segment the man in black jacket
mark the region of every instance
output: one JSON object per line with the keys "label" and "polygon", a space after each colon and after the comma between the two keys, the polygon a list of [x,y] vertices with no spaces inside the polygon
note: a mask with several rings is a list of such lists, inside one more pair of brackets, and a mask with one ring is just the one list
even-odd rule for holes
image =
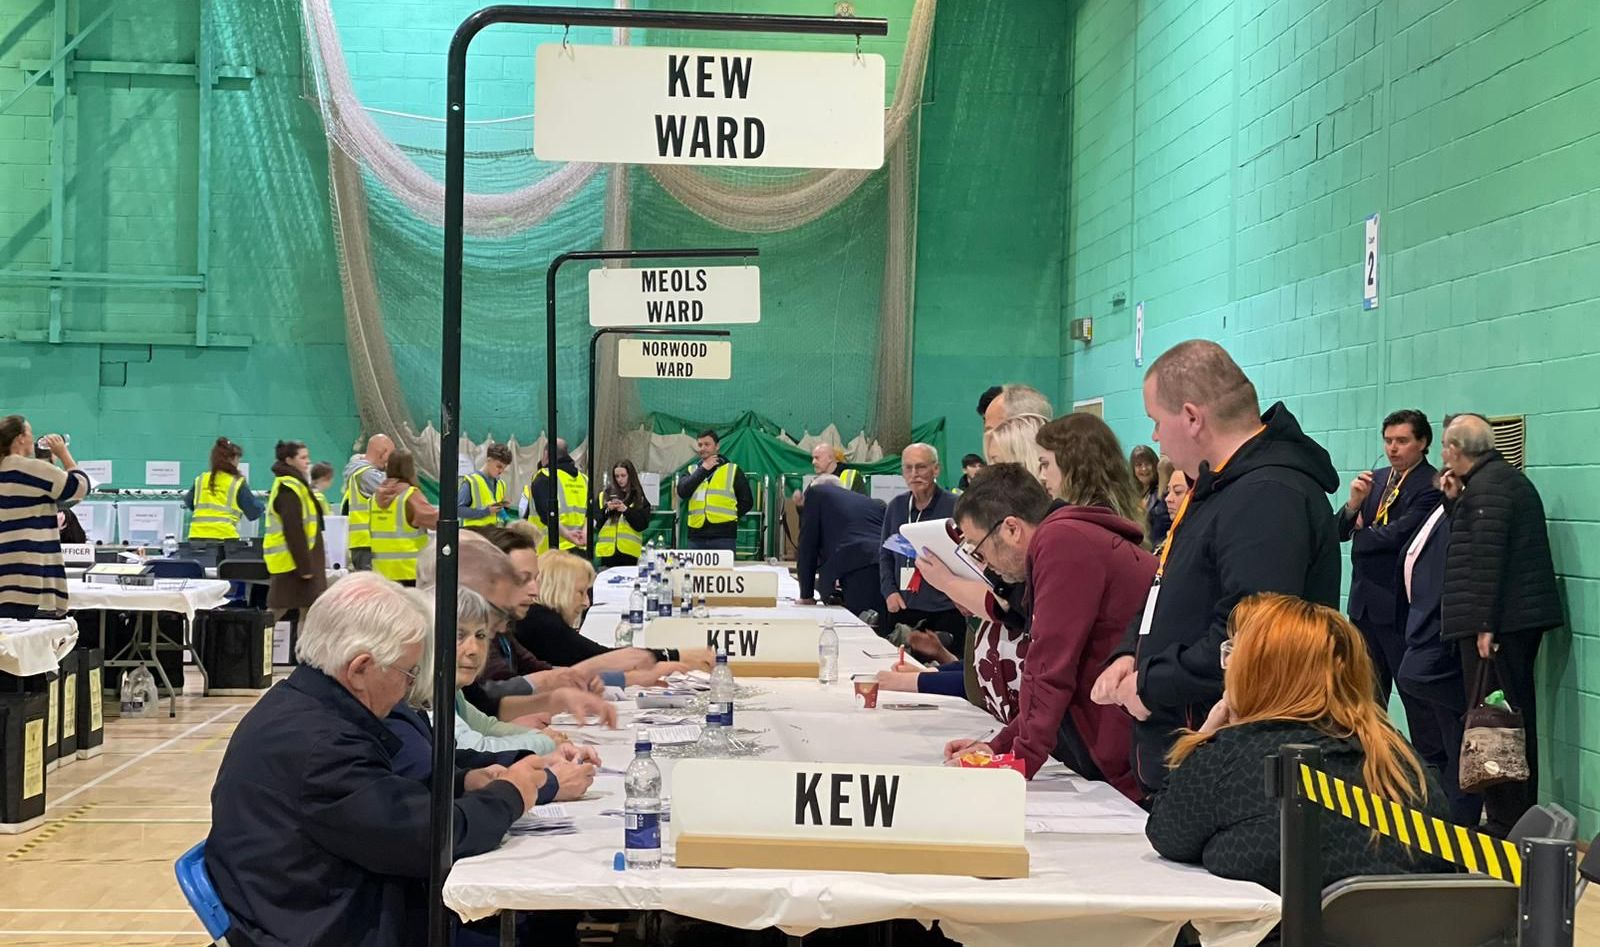
{"label": "man in black jacket", "polygon": [[1488,787],[1483,796],[1488,831],[1504,836],[1522,814],[1537,801],[1537,754],[1535,660],[1543,633],[1564,623],[1541,498],[1530,480],[1494,449],[1491,425],[1482,416],[1469,414],[1448,419],[1443,441],[1442,458],[1448,468],[1443,478],[1451,531],[1445,566],[1442,638],[1460,643],[1468,708],[1476,707],[1488,690],[1500,688],[1511,706],[1523,715],[1530,779]]}
{"label": "man in black jacket", "polygon": [[1134,716],[1134,772],[1147,791],[1156,791],[1166,779],[1165,755],[1180,727],[1198,727],[1222,695],[1221,649],[1229,613],[1240,599],[1258,592],[1282,592],[1336,608],[1341,583],[1337,524],[1327,497],[1339,484],[1326,450],[1302,432],[1296,418],[1279,402],[1260,415],[1255,388],[1224,349],[1209,340],[1190,340],[1170,349],[1151,364],[1144,383],[1145,410],[1155,423],[1154,438],[1176,467],[1184,471],[1193,485],[1171,528],[1155,584],[1142,616],[1132,624],[1119,654],[1096,683],[1091,695],[1098,703],[1118,702]]}
{"label": "man in black jacket", "polygon": [[884,612],[885,602],[879,588],[878,554],[885,506],[882,502],[844,488],[837,475],[823,474],[805,492],[801,531],[797,553],[797,575],[803,604],[813,600],[827,601],[837,588],[846,608],[858,615],[867,610]]}
{"label": "man in black jacket", "polygon": [[[300,666],[245,714],[228,745],[212,793],[212,824],[206,847],[206,868],[232,921],[227,940],[250,947],[395,946],[425,943],[430,846],[428,785],[392,768],[401,741],[383,722],[417,676],[432,670],[419,665],[433,624],[424,598],[374,573],[357,573],[338,582],[309,609],[296,644]],[[454,853],[459,858],[497,848],[510,825],[536,801],[545,777],[543,761],[530,757],[513,765],[455,772]]]}
{"label": "man in black jacket", "polygon": [[[1352,573],[1347,614],[1365,637],[1377,673],[1380,702],[1387,706],[1394,677],[1405,650],[1403,629],[1397,626],[1396,585],[1399,579],[1399,560],[1407,544],[1427,516],[1438,506],[1442,496],[1434,484],[1435,468],[1425,459],[1433,434],[1425,413],[1408,409],[1391,413],[1383,420],[1382,432],[1388,469],[1364,471],[1352,481],[1348,502],[1338,511],[1339,539],[1352,543],[1351,558]],[[1411,703],[1406,704],[1408,721],[1415,712]],[[1401,689],[1403,703],[1408,695]]]}

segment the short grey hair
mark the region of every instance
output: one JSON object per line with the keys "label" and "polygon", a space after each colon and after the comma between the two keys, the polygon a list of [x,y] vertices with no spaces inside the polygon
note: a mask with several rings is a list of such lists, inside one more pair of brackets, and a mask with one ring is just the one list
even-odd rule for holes
{"label": "short grey hair", "polygon": [[[457,556],[459,586],[472,588],[482,592],[498,582],[518,584],[518,574],[509,557],[484,536],[469,530],[459,532]],[[432,589],[437,583],[437,536],[431,538],[418,556],[417,587],[423,589]]]}
{"label": "short grey hair", "polygon": [[[476,592],[461,586],[457,594],[457,638],[459,643],[462,628],[474,626],[490,627],[497,614],[488,601]],[[406,697],[406,702],[413,707],[427,710],[431,705],[433,677],[431,664],[412,681]]]}
{"label": "short grey hair", "polygon": [[839,476],[830,473],[815,476],[808,488],[820,486],[831,486],[843,488],[843,483]]}
{"label": "short grey hair", "polygon": [[1455,449],[1466,458],[1473,459],[1484,456],[1494,449],[1494,442],[1492,426],[1484,417],[1474,414],[1462,414],[1452,418],[1447,425],[1443,439],[1443,444]]}
{"label": "short grey hair", "polygon": [[295,653],[299,662],[336,678],[359,654],[369,654],[382,667],[393,667],[407,647],[420,642],[423,646],[419,666],[423,669],[418,678],[428,676],[434,613],[426,596],[372,572],[357,572],[336,581],[307,611],[300,629]]}
{"label": "short grey hair", "polygon": [[901,451],[902,460],[905,455],[914,449],[918,449],[925,450],[930,455],[932,464],[939,464],[939,457],[937,449],[930,444],[922,442],[914,442],[909,444]]}
{"label": "short grey hair", "polygon": [[1053,416],[1053,408],[1047,397],[1037,389],[1025,384],[1015,383],[1003,385],[999,397],[1003,399],[1004,421],[1025,414],[1037,414],[1048,418]]}

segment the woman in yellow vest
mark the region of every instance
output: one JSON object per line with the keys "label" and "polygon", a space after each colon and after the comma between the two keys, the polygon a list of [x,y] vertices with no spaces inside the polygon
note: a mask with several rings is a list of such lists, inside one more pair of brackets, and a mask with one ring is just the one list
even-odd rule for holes
{"label": "woman in yellow vest", "polygon": [[239,519],[258,520],[264,511],[261,503],[251,492],[238,466],[242,456],[242,449],[225,437],[218,437],[211,450],[208,472],[197,477],[185,497],[185,506],[193,511],[188,534],[189,541],[240,539],[238,528]]}
{"label": "woman in yellow vest", "polygon": [[417,577],[417,556],[428,542],[428,531],[438,526],[439,510],[425,499],[418,485],[414,456],[406,449],[396,449],[389,457],[385,467],[386,478],[373,497],[370,520],[370,529],[373,570],[406,586],[415,586]]}
{"label": "woman in yellow vest", "polygon": [[637,564],[642,548],[642,537],[649,524],[653,507],[645,495],[635,466],[631,460],[624,459],[613,466],[610,484],[598,495],[591,512],[596,531],[594,555],[601,569]]}
{"label": "woman in yellow vest", "polygon": [[298,441],[278,441],[275,450],[276,461],[271,469],[275,477],[269,496],[262,550],[270,577],[267,606],[278,620],[291,611],[305,611],[326,589],[326,555],[322,540],[322,515],[313,497],[309,481],[310,458],[305,444]]}

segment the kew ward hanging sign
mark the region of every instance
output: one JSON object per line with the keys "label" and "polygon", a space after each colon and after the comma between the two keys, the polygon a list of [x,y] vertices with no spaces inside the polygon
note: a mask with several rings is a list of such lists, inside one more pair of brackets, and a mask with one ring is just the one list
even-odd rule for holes
{"label": "kew ward hanging sign", "polygon": [[751,324],[760,322],[760,270],[754,266],[691,266],[687,267],[599,268],[589,272],[589,322],[594,327],[679,326],[686,327],[733,324]]}
{"label": "kew ward hanging sign", "polygon": [[536,50],[534,101],[534,151],[539,160],[656,165],[714,165],[752,167],[878,169],[884,161],[885,60],[870,54],[567,45],[549,42]]}

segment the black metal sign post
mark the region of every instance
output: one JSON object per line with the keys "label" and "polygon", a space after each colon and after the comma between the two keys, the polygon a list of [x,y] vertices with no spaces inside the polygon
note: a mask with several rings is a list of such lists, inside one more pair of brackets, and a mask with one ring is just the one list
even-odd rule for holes
{"label": "black metal sign post", "polygon": [[[443,285],[440,409],[441,464],[457,450],[459,432],[466,100],[466,64],[470,45],[480,32],[495,23],[731,32],[754,32],[846,36],[886,36],[889,28],[885,19],[499,5],[486,7],[468,16],[456,30],[448,50]],[[436,543],[438,549],[434,662],[434,743],[431,809],[431,851],[428,937],[431,947],[449,947],[451,922],[442,902],[442,888],[453,861],[454,707],[448,695],[453,694],[459,528],[456,504],[442,503]],[[553,319],[547,332],[548,358],[554,363]]]}
{"label": "black metal sign post", "polygon": [[[680,329],[668,327],[608,327],[599,329],[592,334],[589,351],[589,378],[588,433],[589,449],[586,453],[586,476],[592,493],[595,485],[595,441],[594,437],[597,388],[596,368],[598,344],[604,336],[613,334],[646,335],[668,335],[698,337],[727,337],[732,334],[727,329]],[[594,530],[589,531],[586,556],[592,561],[594,557],[595,541]]]}
{"label": "black metal sign post", "polygon": [[[610,250],[570,251],[557,256],[548,267],[546,280],[547,334],[547,428],[547,454],[550,458],[548,483],[550,510],[560,510],[558,475],[556,471],[557,412],[556,329],[557,274],[564,263],[572,261],[752,257],[760,255],[756,248],[704,248],[664,250]],[[590,361],[589,448],[585,456],[592,458],[594,445],[593,434],[595,389],[593,381],[594,345],[592,340]],[[592,461],[586,463],[592,487]],[[592,551],[593,543],[590,537],[585,550]],[[550,548],[559,548],[559,543],[553,542]]]}

